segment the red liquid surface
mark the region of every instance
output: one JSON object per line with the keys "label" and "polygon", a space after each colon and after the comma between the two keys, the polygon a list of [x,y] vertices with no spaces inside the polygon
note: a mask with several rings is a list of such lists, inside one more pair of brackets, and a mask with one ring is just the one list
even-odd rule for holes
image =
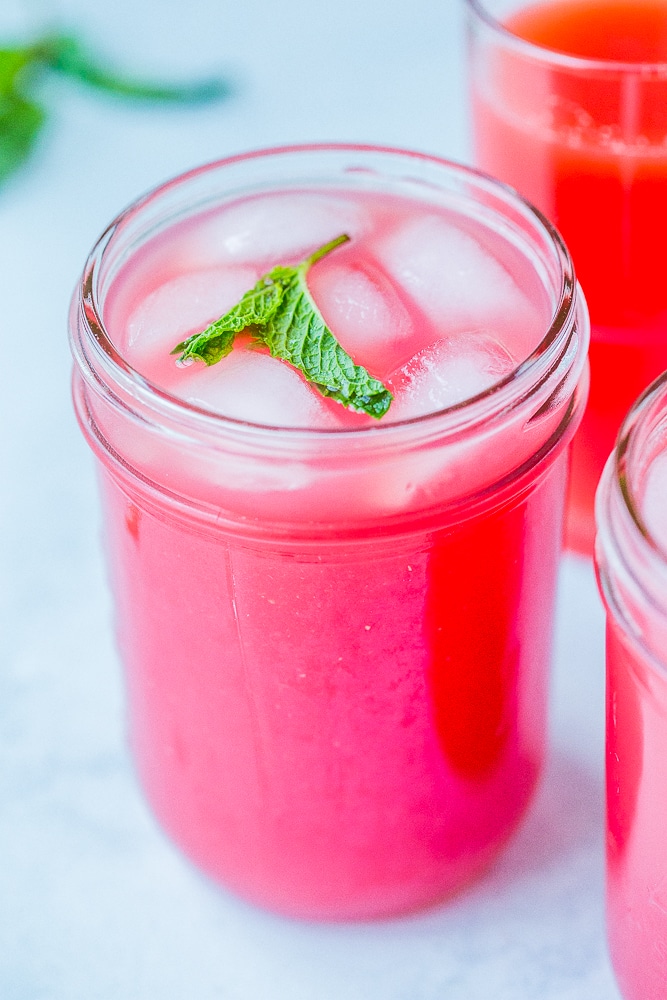
{"label": "red liquid surface", "polygon": [[[574,443],[568,521],[568,544],[584,553],[592,552],[594,494],[604,462],[612,449],[621,420],[636,397],[667,365],[667,282],[665,275],[664,237],[667,230],[667,74],[598,73],[581,64],[568,66],[535,59],[518,50],[484,50],[480,45],[473,70],[477,160],[482,168],[516,187],[555,223],[568,245],[590,309],[592,323],[591,386],[588,408]],[[563,1],[526,7],[506,24],[514,33],[543,47],[572,55],[605,60],[667,62],[667,4],[663,2]]]}
{"label": "red liquid surface", "polygon": [[662,0],[557,0],[557,2],[526,7],[507,21],[507,27],[514,33],[532,43],[563,53],[588,59],[640,63],[663,63],[667,56],[667,4]]}

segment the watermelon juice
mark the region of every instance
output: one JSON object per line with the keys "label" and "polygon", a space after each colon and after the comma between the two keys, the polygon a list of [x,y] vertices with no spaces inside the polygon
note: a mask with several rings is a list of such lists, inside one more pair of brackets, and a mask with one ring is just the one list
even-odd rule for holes
{"label": "watermelon juice", "polygon": [[[530,799],[544,756],[548,664],[569,440],[578,422],[586,393],[587,314],[560,238],[519,197],[470,171],[426,156],[371,148],[315,146],[240,156],[185,175],[134,204],[104,235],[89,261],[71,313],[75,400],[81,426],[98,459],[119,647],[126,671],[131,743],[143,788],[162,825],[199,867],[243,896],[281,912],[317,918],[371,917],[416,907],[449,893],[485,866],[513,829]],[[395,395],[388,412],[380,420],[317,393],[301,372],[240,333],[230,353],[215,365],[177,363],[171,349],[224,313],[270,269],[294,264],[343,233],[348,241],[310,267],[307,292],[344,349]]]}
{"label": "watermelon juice", "polygon": [[667,977],[667,841],[664,834],[667,806],[667,376],[662,376],[631,411],[600,485],[597,503],[598,536],[597,555],[600,585],[607,610],[607,911],[611,956],[623,995],[628,1000],[664,1000]]}
{"label": "watermelon juice", "polygon": [[529,3],[512,0],[469,0],[475,155],[479,166],[515,187],[544,212],[558,228],[569,246],[591,312],[591,384],[588,406],[573,446],[567,533],[568,545],[584,553],[591,553],[594,533],[593,502],[596,484],[624,416],[634,399],[667,367],[667,282],[664,277],[663,239],[667,226],[667,3],[663,0],[551,0]]}

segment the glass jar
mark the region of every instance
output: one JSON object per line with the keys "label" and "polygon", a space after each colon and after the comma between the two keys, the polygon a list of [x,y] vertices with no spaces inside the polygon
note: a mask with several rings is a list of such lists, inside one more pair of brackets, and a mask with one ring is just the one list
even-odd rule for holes
{"label": "glass jar", "polygon": [[[667,219],[667,46],[664,41],[664,14],[660,4],[580,3],[565,0],[467,0],[471,96],[475,164],[512,186],[541,210],[560,231],[570,251],[589,306],[591,321],[590,365],[591,381],[587,408],[573,446],[566,523],[567,547],[592,557],[595,536],[594,501],[597,484],[624,417],[634,400],[667,366],[667,294],[662,251]],[[643,61],[642,54],[663,52],[663,62]],[[627,52],[627,61],[604,57],[614,52]]]}
{"label": "glass jar", "polygon": [[[81,427],[98,460],[118,641],[127,679],[130,738],[140,779],[160,823],[196,864],[229,888],[266,907],[299,916],[344,919],[368,918],[421,906],[448,894],[485,867],[513,830],[530,800],[544,759],[548,676],[568,444],[580,418],[586,392],[587,315],[566,248],[548,223],[510,190],[470,170],[421,154],[365,147],[326,146],[270,150],[215,163],[176,179],[130,207],[105,233],[88,260],[71,312],[75,404]],[[231,419],[177,399],[132,368],[122,353],[109,304],[119,288],[132,296],[141,284],[140,252],[156,234],[251,194],[299,190],[373,192],[413,199],[419,210],[445,206],[460,221],[505,242],[550,307],[539,344],[530,357],[492,387],[457,405],[414,419],[344,430],[280,428]]]}
{"label": "glass jar", "polygon": [[597,494],[597,561],[599,582],[607,613],[607,915],[611,957],[625,1000],[663,1000],[667,978],[667,839],[665,832],[667,801],[667,372],[640,397],[624,422],[615,451],[609,459]]}

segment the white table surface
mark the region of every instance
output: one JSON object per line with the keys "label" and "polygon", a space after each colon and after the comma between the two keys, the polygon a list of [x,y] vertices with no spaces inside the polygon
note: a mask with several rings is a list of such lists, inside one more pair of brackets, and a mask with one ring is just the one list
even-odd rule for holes
{"label": "white table surface", "polygon": [[90,246],[110,219],[141,191],[200,162],[264,145],[331,140],[401,145],[464,160],[468,157],[463,26],[459,0],[342,0],[326,5],[313,0],[51,0],[1,0],[0,35],[56,19],[76,28],[117,62],[160,77],[176,78],[231,71],[239,83],[231,101],[191,111],[132,106],[91,95],[62,80],[42,95],[53,115],[31,167],[0,191],[1,478],[0,771],[0,999],[5,1000],[497,1000],[618,1000],[605,949],[603,917],[603,615],[589,563],[566,557],[562,567],[552,703],[552,751],[544,782],[523,827],[488,875],[449,904],[403,919],[364,925],[319,925],[292,922],[255,910],[206,882],[163,837],[139,795],[125,744],[122,682],[112,639],[91,457],[76,427],[69,399],[70,364],[65,331],[68,300]]}

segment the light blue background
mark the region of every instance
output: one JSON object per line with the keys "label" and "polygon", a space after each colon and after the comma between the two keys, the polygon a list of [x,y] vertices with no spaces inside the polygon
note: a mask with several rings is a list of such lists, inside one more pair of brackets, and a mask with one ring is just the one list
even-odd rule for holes
{"label": "light blue background", "polygon": [[70,364],[65,332],[69,296],[91,245],[109,220],[135,196],[177,172],[213,158],[271,144],[323,140],[392,143],[465,160],[468,155],[462,12],[456,0],[340,0],[328,5],[309,0],[119,0],[106,4],[72,0],[25,4],[2,0],[0,36],[56,18],[75,28],[117,63],[157,77],[179,78],[231,71],[239,84],[234,100],[195,111],[143,108],[96,97],[60,80],[43,95],[53,114],[31,167],[0,191],[1,481],[0,766],[0,999],[5,1000],[456,1000],[614,1000],[618,997],[606,957],[603,923],[603,616],[589,563],[566,558],[561,581],[552,709],[553,751],[541,791],[521,831],[487,877],[448,905],[404,919],[358,927],[297,924],[256,911],[205,882],[164,839],[139,796],[125,746],[123,702],[101,554],[92,461],[75,424],[69,397]]}

